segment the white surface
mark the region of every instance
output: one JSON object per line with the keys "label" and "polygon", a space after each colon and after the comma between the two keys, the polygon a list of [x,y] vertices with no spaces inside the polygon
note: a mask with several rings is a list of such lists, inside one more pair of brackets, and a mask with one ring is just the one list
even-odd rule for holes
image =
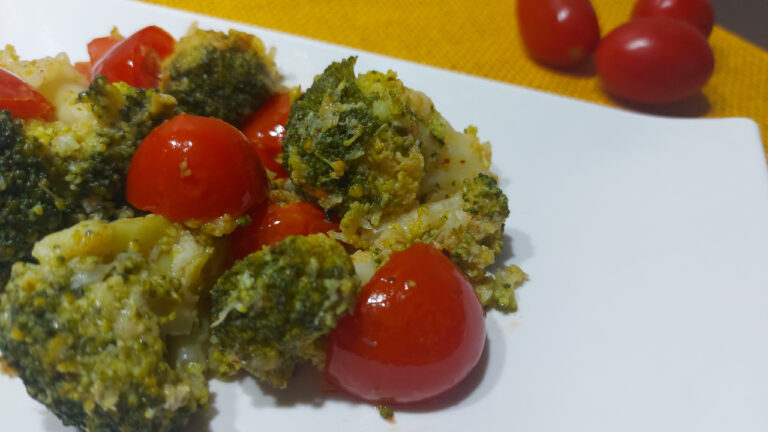
{"label": "white surface", "polygon": [[[67,51],[75,61],[86,59],[85,43],[118,25],[124,35],[152,22],[179,36],[194,19],[203,27],[248,29],[278,49],[277,62],[290,82],[305,85],[331,61],[359,53],[358,72],[369,68],[397,70],[405,84],[431,95],[438,109],[456,126],[478,125],[481,139],[493,142],[495,168],[510,199],[511,216],[506,226],[514,256],[509,260],[522,266],[532,277],[518,292],[520,312],[508,316],[492,313],[487,318],[489,344],[481,365],[461,390],[435,405],[396,413],[395,426],[381,420],[374,408],[320,390],[316,373],[304,369],[286,392],[263,389],[249,378],[231,385],[213,381],[214,407],[208,417],[189,429],[203,431],[349,430],[360,431],[768,431],[768,270],[768,177],[757,126],[747,119],[679,120],[641,116],[269,31],[137,3],[108,1],[4,1],[0,6],[0,42],[14,44],[25,59]],[[6,431],[68,431],[25,393],[21,381],[1,377],[0,382],[0,418]]]}

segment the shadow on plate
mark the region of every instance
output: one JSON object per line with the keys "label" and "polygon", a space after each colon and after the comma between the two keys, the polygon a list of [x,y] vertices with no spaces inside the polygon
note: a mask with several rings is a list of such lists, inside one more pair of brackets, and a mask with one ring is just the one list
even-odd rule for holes
{"label": "shadow on plate", "polygon": [[678,102],[660,105],[648,105],[635,103],[615,96],[610,96],[613,101],[626,108],[646,114],[666,117],[687,118],[693,118],[702,116],[709,112],[710,108],[710,104],[709,100],[703,93],[699,93]]}
{"label": "shadow on plate", "polygon": [[534,252],[530,236],[522,231],[515,229],[507,229],[503,237],[503,245],[494,263],[489,268],[490,272],[494,272],[510,262],[514,258],[515,264],[519,265],[533,256]]}

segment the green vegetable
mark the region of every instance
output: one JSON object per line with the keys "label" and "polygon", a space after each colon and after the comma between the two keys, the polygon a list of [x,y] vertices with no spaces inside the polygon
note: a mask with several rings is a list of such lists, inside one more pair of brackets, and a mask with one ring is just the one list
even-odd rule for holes
{"label": "green vegetable", "polygon": [[427,96],[404,86],[393,72],[382,73],[373,71],[356,76],[354,72],[355,57],[330,65],[292,107],[283,144],[285,165],[293,184],[302,195],[340,218],[341,233],[334,236],[359,249],[352,257],[364,281],[392,252],[404,250],[416,241],[426,242],[445,251],[483,294],[484,305],[510,311],[514,306],[514,295],[496,288],[520,283],[495,283],[488,270],[502,246],[504,224],[509,214],[507,198],[489,173],[490,145],[479,141],[474,126],[459,133],[441,116]]}
{"label": "green vegetable", "polygon": [[358,226],[378,226],[382,218],[412,204],[416,199],[420,182],[424,174],[424,160],[419,147],[419,124],[408,107],[406,89],[393,72],[386,73],[372,72],[356,77],[353,69],[356,59],[350,58],[331,65],[316,78],[312,86],[292,106],[283,143],[285,165],[292,181],[307,198],[342,217],[342,226],[351,225],[347,230],[351,237]]}
{"label": "green vegetable", "polygon": [[321,367],[324,362],[326,336],[335,326],[340,317],[351,311],[359,288],[359,283],[351,261],[342,245],[322,234],[307,236],[292,236],[277,244],[254,253],[239,261],[219,279],[212,291],[212,345],[209,362],[216,373],[223,376],[233,375],[242,368],[275,387],[284,388],[297,363],[307,361]]}
{"label": "green vegetable", "polygon": [[380,416],[384,419],[390,421],[394,418],[394,413],[393,409],[385,405],[377,405],[376,407],[379,412]]}
{"label": "green vegetable", "polygon": [[487,274],[503,244],[504,224],[509,214],[507,198],[493,177],[482,173],[463,181],[458,191],[444,198],[421,205],[390,220],[377,230],[365,232],[360,238],[370,249],[352,256],[358,268],[375,268],[392,252],[403,250],[416,242],[427,243],[445,251],[452,260],[468,277],[475,287],[481,301],[487,307],[507,311],[514,310],[514,288],[524,281],[524,273],[510,273],[512,269],[501,271],[495,278]]}
{"label": "green vegetable", "polygon": [[205,274],[216,273],[218,245],[209,237],[191,232],[158,216],[122,220],[108,224],[98,221],[85,221],[67,230],[50,235],[35,245],[33,255],[41,264],[18,263],[14,265],[13,276],[0,297],[0,349],[7,364],[17,370],[31,396],[45,405],[67,425],[73,425],[85,431],[171,431],[183,426],[195,412],[207,406],[208,400],[204,351],[196,347],[182,347],[184,338],[205,329],[197,305],[207,286]]}
{"label": "green vegetable", "polygon": [[109,84],[106,77],[99,76],[74,104],[83,113],[80,121],[70,124],[59,121],[49,122],[31,120],[24,123],[15,120],[6,112],[0,113],[0,219],[4,222],[0,228],[0,283],[4,284],[8,276],[8,269],[14,261],[29,261],[31,247],[35,241],[50,233],[86,219],[110,220],[133,214],[133,210],[125,201],[125,178],[132,156],[141,140],[152,128],[171,116],[175,102],[172,97],[150,90],[136,89],[123,83]]}
{"label": "green vegetable", "polygon": [[166,60],[163,67],[165,76],[160,85],[161,90],[175,97],[179,103],[177,111],[204,116],[219,118],[234,125],[239,126],[275,93],[279,84],[279,78],[273,61],[266,51],[262,42],[254,36],[233,30],[226,33],[193,29],[189,34],[179,40],[172,55]]}

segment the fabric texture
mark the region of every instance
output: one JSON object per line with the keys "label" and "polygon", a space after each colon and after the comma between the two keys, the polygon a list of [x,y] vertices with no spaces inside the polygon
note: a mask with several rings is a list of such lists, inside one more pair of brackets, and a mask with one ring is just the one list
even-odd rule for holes
{"label": "fabric texture", "polygon": [[[341,0],[297,0],[281,1],[247,0],[143,0],[152,3],[192,11],[300,35],[426,64],[603,104],[637,110],[615,101],[602,90],[590,63],[572,73],[555,70],[534,63],[526,54],[518,31],[515,0],[493,0],[478,2],[467,0],[399,0],[377,1]],[[652,114],[681,117],[748,117],[759,123],[762,132],[764,148],[768,151],[768,53],[724,29],[716,26],[709,40],[715,56],[715,73],[701,94],[681,103],[642,111]],[[603,35],[628,20],[634,0],[592,0]]]}

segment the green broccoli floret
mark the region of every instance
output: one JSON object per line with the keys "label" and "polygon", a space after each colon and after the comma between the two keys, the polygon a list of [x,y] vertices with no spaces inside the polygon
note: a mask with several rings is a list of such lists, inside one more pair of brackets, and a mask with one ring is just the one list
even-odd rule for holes
{"label": "green broccoli floret", "polygon": [[258,378],[280,388],[285,387],[297,363],[307,360],[320,368],[324,362],[326,336],[336,325],[338,319],[352,309],[360,285],[352,263],[343,246],[322,234],[307,236],[292,236],[277,244],[252,254],[237,263],[220,278],[212,291],[212,326],[210,363],[215,372],[223,376],[229,376],[244,368]]}
{"label": "green broccoli floret", "polygon": [[100,76],[72,104],[72,110],[80,113],[80,118],[74,122],[31,120],[22,123],[13,119],[7,112],[0,114],[0,215],[4,222],[0,228],[0,273],[6,268],[6,275],[0,274],[0,283],[4,284],[7,279],[7,270],[13,261],[30,259],[29,253],[34,242],[48,234],[86,219],[110,220],[134,213],[125,200],[125,177],[132,157],[141,140],[152,128],[173,115],[174,99],[153,90],[136,89],[124,83],[109,84],[106,77]]}
{"label": "green broccoli floret", "polygon": [[34,140],[28,140],[24,134],[22,122],[13,119],[8,111],[0,111],[0,218],[3,222],[0,226],[0,290],[8,280],[12,263],[19,260],[28,258],[35,241],[44,235],[54,231],[62,225],[64,203],[53,198],[50,191],[53,187],[52,182],[48,180],[49,167],[46,159],[39,158],[41,144]]}
{"label": "green broccoli floret", "polygon": [[85,221],[67,230],[50,235],[36,244],[32,254],[41,264],[15,263],[12,277],[0,299],[0,348],[4,360],[20,374],[30,395],[45,405],[65,423],[87,431],[171,431],[186,424],[190,417],[208,403],[205,356],[175,356],[174,352],[189,352],[194,350],[169,349],[175,339],[205,327],[198,317],[198,300],[206,291],[206,274],[216,272],[220,247],[211,237],[191,232],[158,216],[151,215],[143,218],[123,219],[109,224],[98,221]]}
{"label": "green broccoli floret", "polygon": [[201,30],[194,28],[176,44],[174,52],[163,64],[164,77],[161,82],[160,89],[176,98],[179,104],[178,111],[204,116],[219,118],[232,124],[238,126],[276,92],[280,80],[273,60],[267,53],[262,42],[256,36],[232,30],[227,33]]}
{"label": "green broccoli floret", "polygon": [[513,295],[512,290],[524,280],[524,273],[518,282],[509,283],[514,274],[506,270],[498,273],[496,278],[487,274],[502,246],[504,224],[509,214],[507,198],[493,177],[482,173],[473,178],[465,180],[457,192],[443,199],[424,204],[389,221],[377,230],[367,232],[360,238],[371,248],[354,254],[353,259],[360,272],[369,275],[393,252],[403,250],[416,242],[427,243],[445,251],[461,270],[466,274],[477,290],[482,303],[486,306],[508,311],[513,308],[514,297],[506,297],[505,284],[512,287],[508,294]]}
{"label": "green broccoli floret", "polygon": [[357,59],[353,57],[330,65],[292,106],[283,143],[285,165],[292,181],[307,198],[317,202],[324,208],[342,217],[342,229],[352,238],[358,226],[376,227],[383,217],[408,207],[416,200],[420,182],[424,174],[424,161],[419,144],[420,126],[407,104],[408,92],[394,72],[383,73],[371,72],[356,77],[353,68]]}
{"label": "green broccoli floret", "polygon": [[486,275],[480,280],[474,282],[475,290],[481,303],[485,309],[495,309],[504,312],[513,312],[517,310],[517,304],[514,293],[516,288],[520,286],[528,277],[518,266],[512,265],[501,268],[492,275]]}

